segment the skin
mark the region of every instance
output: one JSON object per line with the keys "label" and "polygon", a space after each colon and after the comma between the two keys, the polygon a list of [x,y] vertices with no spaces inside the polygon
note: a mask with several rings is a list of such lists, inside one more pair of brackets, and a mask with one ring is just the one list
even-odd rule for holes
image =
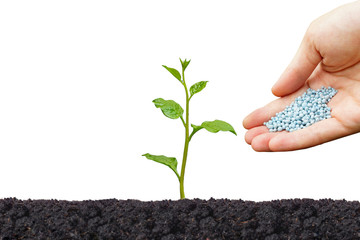
{"label": "skin", "polygon": [[[311,23],[294,58],[279,79],[272,88],[273,94],[279,98],[256,110],[247,116],[243,121],[243,126],[248,130],[245,135],[245,141],[256,151],[291,151],[311,147],[346,136],[356,133],[360,131],[360,0],[338,8],[322,16]],[[270,133],[263,123],[267,121],[277,113],[281,111],[308,88],[318,89],[322,86],[330,86],[339,91],[328,104],[332,109],[332,118],[318,122],[306,128],[292,132],[280,132]]]}

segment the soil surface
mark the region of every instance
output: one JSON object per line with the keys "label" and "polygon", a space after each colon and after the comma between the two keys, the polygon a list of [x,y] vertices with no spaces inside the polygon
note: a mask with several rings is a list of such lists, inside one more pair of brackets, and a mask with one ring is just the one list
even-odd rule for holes
{"label": "soil surface", "polygon": [[211,240],[224,239],[228,240],[237,239],[264,239],[268,240],[283,239],[360,239],[360,203],[356,201],[313,200],[309,199],[280,200],[268,202],[256,202],[226,199],[163,201],[146,202],[135,200],[117,200],[113,199],[90,201],[20,200],[11,198],[0,200],[0,240],[27,239],[48,239],[52,240],[61,239],[112,239],[151,240],[196,239]]}

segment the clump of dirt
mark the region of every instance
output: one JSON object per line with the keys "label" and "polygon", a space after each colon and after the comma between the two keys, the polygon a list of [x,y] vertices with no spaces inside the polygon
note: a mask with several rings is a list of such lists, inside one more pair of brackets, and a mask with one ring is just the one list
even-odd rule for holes
{"label": "clump of dirt", "polygon": [[20,200],[12,198],[0,200],[0,239],[4,240],[25,239],[82,239],[99,239],[164,240],[191,239],[213,240],[224,239],[228,240],[237,239],[264,239],[268,240],[285,239],[360,239],[360,203],[356,201],[335,201],[330,199],[318,200],[304,199],[280,200],[265,202],[220,199],[200,200],[201,199],[170,201],[171,200],[145,202],[136,200],[119,200],[113,199],[105,200],[83,201],[33,200]]}

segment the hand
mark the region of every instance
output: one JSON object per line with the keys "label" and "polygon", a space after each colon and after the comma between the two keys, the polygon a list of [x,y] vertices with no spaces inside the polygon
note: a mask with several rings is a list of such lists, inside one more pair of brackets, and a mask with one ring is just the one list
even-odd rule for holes
{"label": "hand", "polygon": [[[315,20],[309,27],[293,60],[272,88],[272,93],[280,98],[253,112],[244,119],[243,124],[248,131],[245,136],[245,140],[256,151],[288,151],[312,147],[332,140],[356,133],[360,131],[360,1],[358,1],[338,8]],[[332,118],[318,122],[306,128],[292,132],[278,132],[270,133],[263,123],[269,120],[276,113],[281,111],[309,87],[316,90],[323,86],[330,86],[339,91],[328,104],[331,109]]]}

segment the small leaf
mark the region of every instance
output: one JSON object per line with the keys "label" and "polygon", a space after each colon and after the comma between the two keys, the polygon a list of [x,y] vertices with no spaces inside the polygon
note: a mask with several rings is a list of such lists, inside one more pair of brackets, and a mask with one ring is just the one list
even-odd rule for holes
{"label": "small leaf", "polygon": [[196,83],[190,87],[190,93],[191,97],[195,94],[201,91],[205,88],[208,81],[201,81]]}
{"label": "small leaf", "polygon": [[162,65],[165,69],[166,69],[176,78],[181,82],[182,82],[180,73],[176,69],[167,67],[168,66]]}
{"label": "small leaf", "polygon": [[176,119],[183,115],[184,110],[183,109],[179,104],[172,100],[165,100],[161,98],[156,98],[158,99],[153,100],[153,102],[157,108],[160,108],[165,116],[172,119]]}
{"label": "small leaf", "polygon": [[186,58],[183,62],[180,57],[180,61],[182,65],[182,68],[185,72],[185,70],[189,64],[191,60],[188,60],[187,62]]}
{"label": "small leaf", "polygon": [[220,120],[217,120],[213,121],[206,121],[201,124],[201,127],[205,128],[208,131],[214,133],[216,133],[220,131],[227,131],[231,132],[236,135],[237,135],[234,129],[229,123]]}
{"label": "small leaf", "polygon": [[144,156],[148,159],[163,164],[167,166],[174,171],[174,172],[177,176],[179,179],[179,175],[177,171],[177,165],[178,163],[176,158],[172,157],[167,157],[163,155],[152,155],[148,153],[146,154],[141,155]]}

